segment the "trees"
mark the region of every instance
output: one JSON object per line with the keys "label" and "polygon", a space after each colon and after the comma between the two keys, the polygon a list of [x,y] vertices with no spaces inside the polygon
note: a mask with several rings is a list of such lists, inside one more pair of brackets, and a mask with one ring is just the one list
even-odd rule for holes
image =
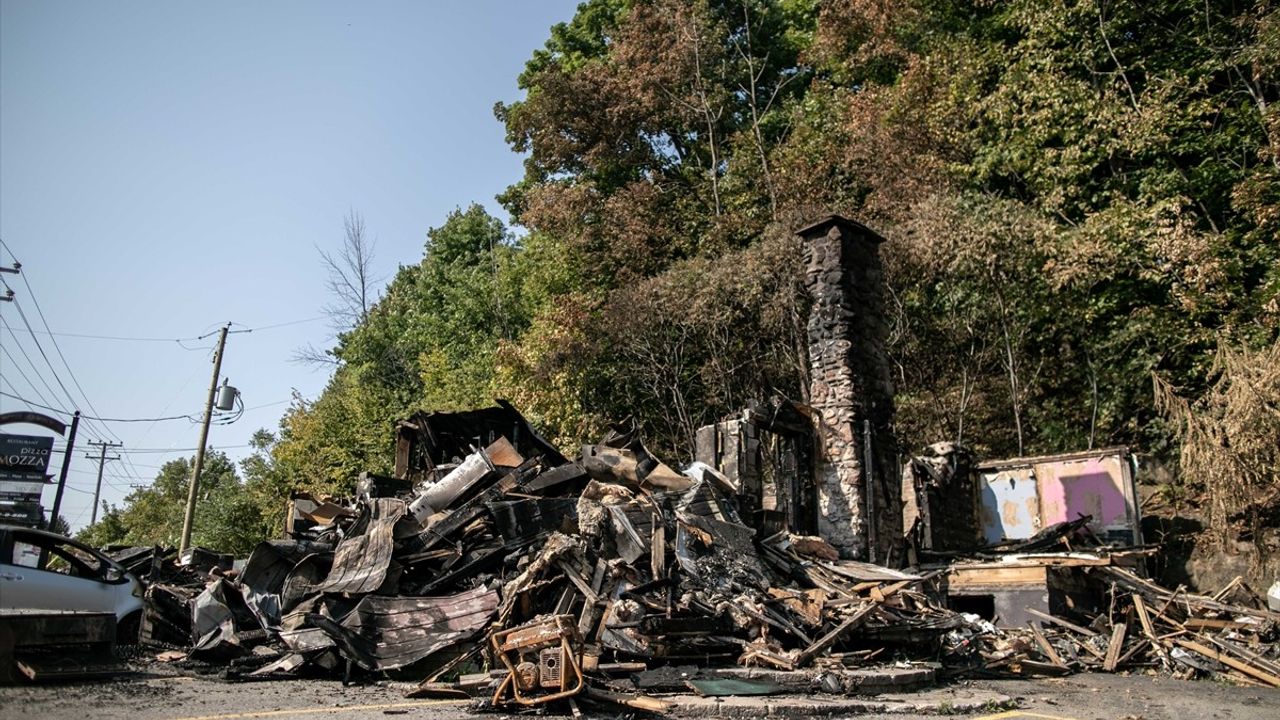
{"label": "trees", "polygon": [[[1136,6],[1093,0],[1066,3],[848,2],[652,2],[589,2],[532,58],[520,80],[527,99],[499,107],[513,148],[528,153],[525,176],[504,198],[517,219],[563,246],[594,287],[576,315],[557,308],[533,320],[541,336],[572,336],[577,359],[553,352],[549,358],[588,386],[620,382],[651,362],[712,354],[653,298],[664,281],[676,283],[686,259],[724,255],[819,210],[849,213],[883,230],[895,314],[892,352],[899,368],[900,419],[909,445],[962,435],[991,453],[1049,451],[1117,441],[1158,448],[1166,442],[1144,380],[1155,369],[1198,387],[1220,334],[1264,342],[1275,334],[1276,245],[1260,239],[1276,234],[1275,103],[1276,11],[1270,4],[1195,3],[1178,0]],[[668,366],[662,387],[634,388],[627,400],[657,416],[682,407],[718,407],[697,374],[684,377]],[[593,324],[601,316],[626,325],[629,342],[611,355],[598,346],[620,339]],[[566,393],[591,413],[614,414],[621,407],[597,394]],[[792,342],[786,335],[755,336],[758,349]],[[796,373],[789,394],[802,392]]]}
{"label": "trees", "polygon": [[[368,235],[363,216],[351,209],[343,219],[344,231],[343,243],[335,253],[316,247],[327,275],[326,286],[332,300],[322,309],[334,331],[339,333],[351,330],[367,320],[369,312],[378,298],[378,286],[383,279],[375,276],[374,265],[376,241]],[[294,352],[294,361],[305,364],[324,365],[337,363],[336,357],[322,350],[309,345]]]}
{"label": "trees", "polygon": [[[183,515],[193,460],[182,458],[165,463],[150,486],[135,490],[127,496],[121,507],[109,506],[97,523],[82,530],[77,537],[87,543],[98,546],[113,544],[177,546],[182,531]],[[207,455],[201,478],[201,491],[193,531],[193,544],[239,555],[247,554],[257,542],[266,537],[267,528],[260,510],[247,495],[233,465],[224,453],[213,451]]]}
{"label": "trees", "polygon": [[497,107],[514,150],[528,153],[525,177],[503,196],[504,203],[522,225],[551,235],[592,259],[583,269],[599,283],[653,274],[677,259],[744,246],[777,214],[769,152],[788,134],[788,112],[805,87],[806,68],[797,62],[814,20],[813,3],[724,0],[629,2],[597,0],[583,4],[572,22],[555,27],[545,49],[535,53],[520,78],[526,99]]}
{"label": "trees", "polygon": [[1187,0],[970,3],[951,0],[587,0],[531,57],[518,81],[526,96],[495,108],[513,150],[526,154],[524,174],[500,198],[526,234],[516,237],[478,205],[456,210],[431,232],[421,261],[400,268],[379,299],[331,350],[340,364],[323,395],[291,407],[271,452],[272,472],[300,487],[339,492],[361,471],[390,468],[393,421],[418,408],[466,408],[505,395],[566,451],[627,414],[637,415],[656,449],[676,460],[689,455],[691,429],[774,392],[804,399],[804,297],[793,284],[801,252],[789,232],[820,212],[840,212],[864,221],[890,239],[884,246],[901,445],[911,449],[943,438],[962,440],[984,454],[1049,452],[1118,442],[1161,452],[1172,440],[1147,388],[1152,371],[1194,396],[1209,386],[1218,346],[1266,347],[1276,338],[1280,287],[1280,163],[1277,159],[1280,25],[1274,2],[1206,3]]}
{"label": "trees", "polygon": [[331,353],[340,363],[322,395],[311,403],[297,399],[281,422],[281,432],[270,452],[277,472],[296,479],[298,486],[322,493],[344,492],[362,470],[389,472],[393,457],[395,421],[420,408],[460,409],[492,402],[496,359],[500,343],[522,333],[528,322],[524,286],[537,282],[554,282],[555,270],[529,271],[521,263],[521,249],[500,221],[475,204],[452,211],[441,226],[430,229],[422,260],[416,265],[402,266],[363,321],[340,336]]}

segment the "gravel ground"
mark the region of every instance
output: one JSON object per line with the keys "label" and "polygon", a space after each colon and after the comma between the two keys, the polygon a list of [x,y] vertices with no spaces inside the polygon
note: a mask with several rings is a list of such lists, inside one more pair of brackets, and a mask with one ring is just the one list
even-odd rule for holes
{"label": "gravel ground", "polygon": [[[229,684],[212,678],[177,675],[165,668],[108,681],[0,688],[0,718],[42,720],[246,720],[250,718],[289,719],[426,717],[448,720],[474,717],[467,702],[406,699],[403,685],[369,685],[345,687],[338,681],[304,680]],[[1188,682],[1142,676],[1081,675],[1045,680],[969,682],[920,694],[942,699],[938,709],[948,714],[947,693],[961,698],[977,690],[998,692],[1020,700],[1019,710],[986,709],[967,716],[976,720],[1029,718],[1072,720],[1172,720],[1280,718],[1280,691],[1256,688],[1238,688],[1210,682]],[[769,698],[761,698],[759,716],[770,715]],[[931,715],[897,714],[893,718],[927,717]]]}

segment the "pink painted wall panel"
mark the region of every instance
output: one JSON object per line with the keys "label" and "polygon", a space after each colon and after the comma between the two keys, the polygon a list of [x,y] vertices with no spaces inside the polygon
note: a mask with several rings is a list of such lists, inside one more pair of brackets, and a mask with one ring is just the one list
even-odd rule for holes
{"label": "pink painted wall panel", "polygon": [[1105,528],[1125,528],[1131,524],[1131,511],[1124,490],[1125,476],[1119,459],[1114,456],[1094,459],[1036,464],[1035,471],[1039,486],[1042,506],[1042,520],[1045,526],[1077,518],[1081,515],[1093,515],[1095,526]]}
{"label": "pink painted wall panel", "polygon": [[[1029,458],[1025,464],[1012,460],[986,467],[979,471],[978,496],[979,518],[983,540],[990,545],[1008,539],[1025,538],[1046,527],[1086,515],[1092,516],[1091,529],[1107,541],[1123,543],[1140,543],[1139,515],[1136,504],[1136,490],[1129,476],[1127,450],[1101,450],[1095,457],[1074,457],[1069,459]],[[1027,504],[1039,502],[1037,507]]]}

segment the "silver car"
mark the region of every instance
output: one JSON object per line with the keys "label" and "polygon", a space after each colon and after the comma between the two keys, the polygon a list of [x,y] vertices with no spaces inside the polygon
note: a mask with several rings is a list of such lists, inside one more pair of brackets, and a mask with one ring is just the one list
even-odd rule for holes
{"label": "silver car", "polygon": [[143,605],[143,585],[117,563],[99,552],[67,537],[53,533],[21,527],[0,525],[0,609],[76,610],[114,613],[117,620],[117,638],[122,642],[136,642]]}

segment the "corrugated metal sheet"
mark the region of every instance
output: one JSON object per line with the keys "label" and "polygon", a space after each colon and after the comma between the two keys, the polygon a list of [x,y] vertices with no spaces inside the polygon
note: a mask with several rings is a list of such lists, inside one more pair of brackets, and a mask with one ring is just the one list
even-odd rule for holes
{"label": "corrugated metal sheet", "polygon": [[377,498],[371,505],[368,530],[362,534],[346,537],[337,547],[329,577],[320,589],[328,593],[348,593],[357,594],[376,592],[385,581],[393,550],[393,530],[396,523],[405,513],[405,502],[389,498]]}
{"label": "corrugated metal sheet", "polygon": [[307,619],[328,634],[359,665],[370,670],[388,670],[406,666],[423,659],[439,650],[468,639],[487,625],[495,613],[499,599],[496,589],[478,588],[455,595],[442,597],[392,597],[371,595],[364,597],[351,613],[340,623],[318,615],[310,615]]}

